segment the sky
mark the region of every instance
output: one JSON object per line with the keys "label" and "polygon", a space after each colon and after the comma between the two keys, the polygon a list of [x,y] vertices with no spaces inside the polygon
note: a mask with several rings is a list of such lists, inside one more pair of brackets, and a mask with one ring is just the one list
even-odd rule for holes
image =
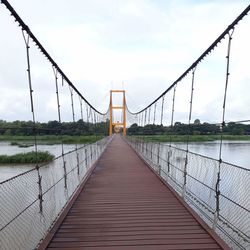
{"label": "sky", "polygon": [[[235,18],[249,5],[249,1],[241,0],[76,0],[69,1],[62,0],[9,0],[10,3],[61,68],[88,101],[101,112],[105,112],[109,105],[109,89],[125,89],[129,109],[135,112],[146,106],[157,97],[182,74]],[[5,7],[1,3],[0,8],[0,29],[1,33],[0,46],[0,119],[7,120],[31,120],[26,66],[25,49],[21,31]],[[225,84],[225,77],[227,38],[220,45],[196,70],[193,115],[193,119],[211,122],[218,122],[221,118],[223,89]],[[227,120],[238,120],[249,119],[249,98],[250,74],[249,70],[250,56],[250,40],[249,31],[250,19],[248,15],[236,28],[233,39],[230,82],[228,95]],[[57,120],[57,111],[53,72],[50,65],[31,42],[31,67],[36,115],[38,121]],[[191,79],[188,75],[178,87],[176,102],[176,120],[186,122],[189,108],[190,88]],[[63,120],[71,120],[68,89],[60,87],[62,107],[64,106]],[[172,93],[166,96],[165,124],[169,123]],[[76,118],[80,118],[79,107],[76,107]]]}

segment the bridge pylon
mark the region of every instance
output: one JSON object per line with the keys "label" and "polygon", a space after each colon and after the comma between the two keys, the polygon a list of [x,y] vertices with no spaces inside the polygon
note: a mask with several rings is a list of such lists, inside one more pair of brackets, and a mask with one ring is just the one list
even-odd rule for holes
{"label": "bridge pylon", "polygon": [[[109,131],[109,135],[111,135],[113,134],[113,130],[116,126],[118,127],[122,127],[123,129],[123,135],[126,136],[126,103],[125,90],[110,90],[110,118]],[[123,99],[122,106],[113,106],[113,93],[123,93]],[[113,118],[113,110],[117,110],[118,109],[122,110],[122,121],[120,122],[115,122]]]}

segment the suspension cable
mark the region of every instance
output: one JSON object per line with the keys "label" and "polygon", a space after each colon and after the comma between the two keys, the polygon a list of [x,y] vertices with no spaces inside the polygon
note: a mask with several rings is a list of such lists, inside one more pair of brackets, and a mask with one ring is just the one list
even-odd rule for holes
{"label": "suspension cable", "polygon": [[218,45],[234,28],[238,23],[240,21],[247,15],[250,10],[250,5],[248,5],[242,13],[229,25],[205,51],[196,59],[186,71],[182,74],[159,96],[147,106],[144,108],[136,112],[131,112],[128,108],[128,112],[129,112],[132,114],[137,114],[142,112],[152,105],[156,103],[156,102],[173,88],[178,83],[190,72],[197,67],[197,65],[201,63],[205,57],[207,57]]}
{"label": "suspension cable", "polygon": [[172,104],[171,120],[171,126],[170,141],[170,146],[171,148],[172,140],[172,132],[174,119],[175,105],[175,101],[176,93],[177,85],[175,85],[173,93]]}
{"label": "suspension cable", "polygon": [[214,218],[213,228],[216,228],[219,219],[220,209],[220,187],[221,177],[220,179],[221,173],[222,156],[223,138],[223,132],[225,125],[225,120],[226,102],[228,85],[230,72],[230,57],[231,47],[232,37],[234,32],[234,28],[228,32],[228,43],[226,59],[226,69],[225,86],[223,103],[222,112],[222,120],[220,129],[221,135],[220,141],[219,156],[219,163],[217,177],[216,188],[215,186],[216,192],[216,196],[215,194],[216,200],[216,207],[215,211]]}
{"label": "suspension cable", "polygon": [[186,153],[184,166],[183,175],[184,180],[183,181],[183,196],[184,198],[186,193],[187,175],[187,171],[188,159],[189,147],[189,143],[191,132],[191,122],[192,114],[193,100],[194,86],[195,72],[196,68],[195,67],[192,71],[192,78],[190,96],[190,106],[189,110],[188,125],[188,130],[186,146]]}
{"label": "suspension cable", "polygon": [[30,97],[31,113],[32,113],[33,125],[34,142],[35,150],[36,167],[38,178],[38,186],[39,192],[38,196],[39,202],[39,211],[42,215],[43,209],[43,201],[42,182],[42,177],[40,173],[38,162],[38,153],[37,136],[36,121],[34,105],[33,94],[34,91],[32,87],[31,69],[30,58],[30,54],[29,50],[30,48],[29,44],[30,40],[30,36],[29,34],[25,35],[24,30],[22,30],[22,33],[25,44],[26,52],[27,68],[28,80]]}
{"label": "suspension cable", "polygon": [[[69,85],[70,94],[71,100],[71,105],[72,117],[74,125],[76,121],[75,118],[75,114],[74,99],[74,95],[73,97],[74,92],[72,91],[74,91],[72,87]],[[79,156],[78,150],[78,146],[76,141],[75,145],[75,149],[77,162],[77,173],[79,176],[80,172]]]}
{"label": "suspension cable", "polygon": [[144,126],[146,125],[147,117],[147,110],[146,108],[145,113]]}
{"label": "suspension cable", "polygon": [[[58,117],[58,121],[60,124],[61,127],[61,114],[60,99],[59,95],[58,80],[58,73],[57,69],[52,66],[53,71],[54,75],[56,92],[57,102],[57,109]],[[63,142],[62,143],[62,155],[64,155]],[[62,136],[62,129],[60,129],[60,136]]]}
{"label": "suspension cable", "polygon": [[81,117],[82,121],[84,121],[83,114],[83,110],[82,99],[79,95],[79,99],[80,107]]}
{"label": "suspension cable", "polygon": [[155,102],[154,111],[153,125],[155,125],[156,114],[157,102]]}
{"label": "suspension cable", "polygon": [[17,21],[19,25],[22,29],[22,32],[26,32],[28,36],[28,40],[32,39],[41,52],[49,61],[52,65],[65,80],[80,97],[95,111],[100,114],[104,115],[107,113],[103,113],[94,108],[82,95],[62,70],[57,64],[54,60],[46,50],[35,36],[31,31],[27,24],[25,24],[25,23],[17,13],[7,0],[1,0],[1,3],[5,5],[8,10],[9,10],[11,14],[15,19],[16,23]]}
{"label": "suspension cable", "polygon": [[150,120],[151,112],[151,107],[150,105],[149,110],[148,123],[149,124],[150,124]]}
{"label": "suspension cable", "polygon": [[162,98],[162,102],[161,111],[161,120],[160,124],[163,125],[163,115],[164,111],[163,113],[164,108],[164,104],[165,94]]}
{"label": "suspension cable", "polygon": [[191,89],[190,94],[191,92],[190,101],[190,108],[189,112],[188,125],[188,129],[187,142],[186,149],[188,153],[189,147],[189,143],[191,131],[191,123],[192,115],[193,101],[194,85],[195,73],[196,69],[195,67],[192,71],[192,78]]}

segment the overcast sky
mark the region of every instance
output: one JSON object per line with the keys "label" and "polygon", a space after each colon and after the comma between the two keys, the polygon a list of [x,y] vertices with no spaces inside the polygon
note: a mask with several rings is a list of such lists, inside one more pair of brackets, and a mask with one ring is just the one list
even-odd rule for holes
{"label": "overcast sky", "polygon": [[[97,109],[103,112],[107,110],[109,99],[109,90],[125,88],[127,95],[127,102],[130,109],[136,111],[142,108],[158,96],[183,72],[248,5],[250,1],[240,0],[75,0],[70,1],[62,0],[9,0],[9,1],[57,63],[80,91]],[[14,21],[5,7],[1,3],[0,14],[0,119],[9,120],[19,119],[24,120],[31,119],[26,67],[25,48],[20,29]],[[214,53],[197,68],[194,101],[194,119],[198,118],[204,121],[219,122],[221,116],[222,96],[225,80],[226,39]],[[249,119],[250,53],[250,38],[249,33],[250,19],[248,15],[237,27],[234,36],[232,47],[232,63],[229,90],[227,120]],[[35,106],[37,113],[38,120],[56,120],[56,98],[54,88],[53,73],[51,67],[35,47],[31,44],[32,75],[34,87]],[[189,75],[177,92],[177,98],[176,119],[185,121],[188,108],[191,79]],[[65,94],[69,91],[65,87],[60,89],[65,110],[63,116],[63,120],[69,120],[70,106],[65,105],[70,101]],[[166,117],[169,117],[167,109],[170,105],[172,98],[170,94],[166,101]],[[80,118],[78,111],[76,118]]]}

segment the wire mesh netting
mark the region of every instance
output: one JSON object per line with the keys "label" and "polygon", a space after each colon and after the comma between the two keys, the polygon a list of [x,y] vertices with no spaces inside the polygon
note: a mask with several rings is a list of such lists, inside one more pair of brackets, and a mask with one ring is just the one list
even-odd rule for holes
{"label": "wire mesh netting", "polygon": [[[71,198],[85,178],[88,171],[105,149],[110,140],[109,136],[93,144],[87,144],[75,150],[69,152],[59,157],[47,164],[33,169],[1,183],[0,184],[0,201],[1,199],[0,208],[0,249],[6,250],[13,249],[35,249],[47,233]],[[39,174],[41,177],[41,185],[39,185]]]}
{"label": "wire mesh netting", "polygon": [[[161,143],[147,142],[140,138],[132,137],[127,137],[127,141],[136,151],[152,168],[160,176],[195,210],[210,227],[215,229],[218,234],[234,249],[248,249],[250,242],[250,202],[249,198],[250,182],[250,170],[234,165],[204,156],[173,146]],[[216,208],[216,191],[219,187],[219,210],[218,221],[215,220]],[[218,173],[220,167],[220,178],[218,181]],[[185,173],[185,165],[186,167],[186,176]]]}

